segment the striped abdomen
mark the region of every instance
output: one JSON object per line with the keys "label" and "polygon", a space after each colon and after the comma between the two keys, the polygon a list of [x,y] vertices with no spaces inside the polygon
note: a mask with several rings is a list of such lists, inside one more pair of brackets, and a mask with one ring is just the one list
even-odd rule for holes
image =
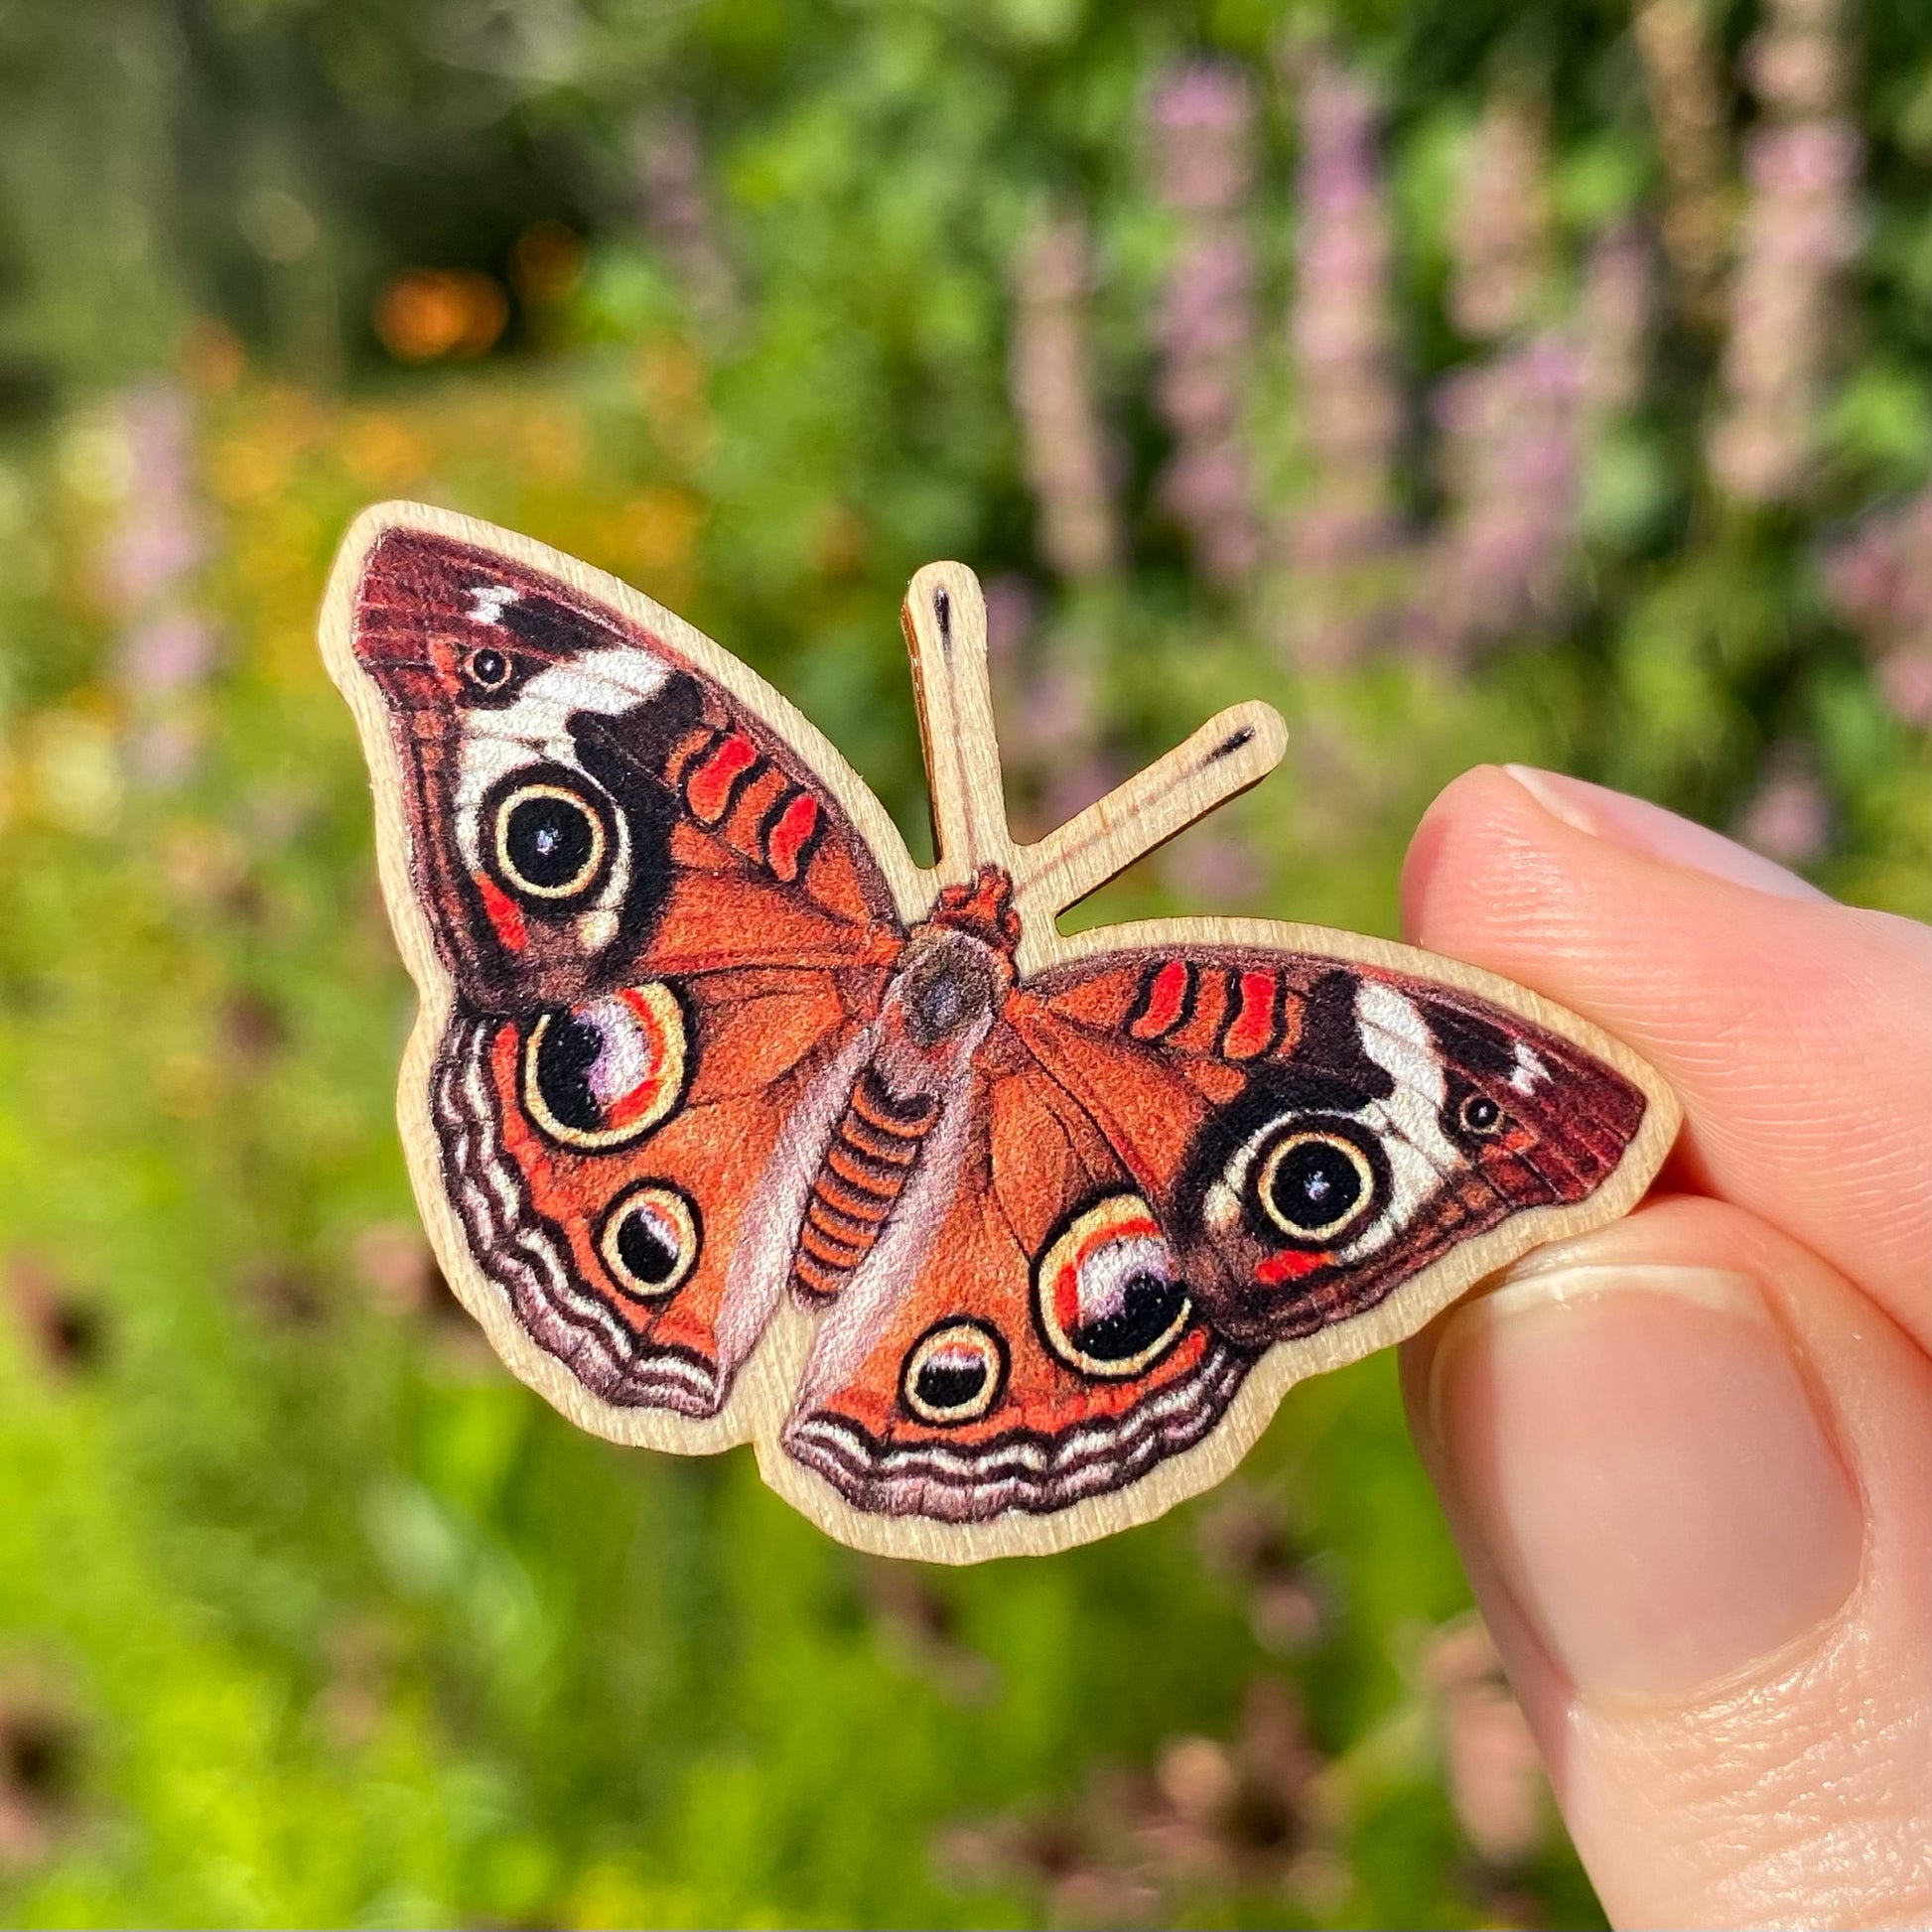
{"label": "striped abdomen", "polygon": [[922,1144],[939,1115],[938,1099],[922,1092],[897,1098],[888,1091],[875,1068],[868,1066],[860,1075],[829,1144],[807,1203],[792,1266],[792,1287],[809,1300],[824,1301],[835,1295],[875,1245],[912,1172]]}

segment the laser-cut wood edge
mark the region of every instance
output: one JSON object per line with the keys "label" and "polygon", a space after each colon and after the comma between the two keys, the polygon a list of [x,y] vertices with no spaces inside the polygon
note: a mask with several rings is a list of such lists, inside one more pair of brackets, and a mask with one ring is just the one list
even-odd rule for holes
{"label": "laser-cut wood edge", "polygon": [[[913,578],[902,613],[934,804],[936,866],[916,867],[890,816],[831,742],[774,688],[680,618],[617,578],[516,533],[436,506],[388,502],[362,512],[342,539],[320,618],[323,658],[356,720],[374,794],[379,879],[399,949],[421,999],[399,1076],[398,1121],[415,1196],[439,1266],[508,1368],[578,1426],[618,1444],[704,1454],[751,1441],[765,1483],[837,1540],[875,1554],[949,1564],[1059,1551],[1149,1521],[1221,1480],[1253,1446],[1290,1386],[1409,1336],[1467,1289],[1539,1245],[1614,1221],[1639,1201],[1675,1141],[1682,1114],[1675,1095],[1646,1061],[1599,1029],[1528,989],[1473,966],[1375,937],[1272,920],[1182,916],[1061,934],[1051,916],[1274,768],[1287,740],[1279,715],[1261,702],[1231,707],[1087,811],[1029,846],[1009,834],[986,681],[984,603],[974,573],[956,562],[928,565]],[[788,1306],[773,1318],[718,1416],[700,1421],[602,1403],[533,1340],[475,1260],[448,1196],[430,1110],[430,1069],[456,998],[412,885],[409,830],[385,706],[352,652],[353,598],[371,547],[396,528],[441,535],[559,579],[662,637],[798,754],[871,848],[904,924],[918,921],[942,886],[985,862],[1009,866],[1026,926],[1017,964],[1023,977],[1106,951],[1190,945],[1259,946],[1380,967],[1463,989],[1569,1039],[1628,1078],[1646,1097],[1645,1121],[1615,1169],[1586,1201],[1523,1211],[1449,1253],[1351,1321],[1267,1350],[1209,1435],[1123,1489],[1038,1516],[1016,1511],[982,1523],[955,1524],[862,1512],[781,1449],[778,1438],[816,1321]]]}

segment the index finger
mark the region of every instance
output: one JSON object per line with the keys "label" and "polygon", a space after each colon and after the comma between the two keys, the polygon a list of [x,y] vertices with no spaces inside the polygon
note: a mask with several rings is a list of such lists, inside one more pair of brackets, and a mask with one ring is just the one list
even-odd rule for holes
{"label": "index finger", "polygon": [[1686,1114],[1679,1164],[1697,1187],[1745,1206],[1835,1263],[1929,1350],[1932,1330],[1925,1262],[1932,1240],[1932,931],[1902,918],[1841,905],[1741,848],[1659,808],[1572,779],[1484,766],[1452,782],[1426,814],[1404,867],[1404,923],[1414,942],[1514,978],[1595,1022],[1646,1057],[1681,1096]]}

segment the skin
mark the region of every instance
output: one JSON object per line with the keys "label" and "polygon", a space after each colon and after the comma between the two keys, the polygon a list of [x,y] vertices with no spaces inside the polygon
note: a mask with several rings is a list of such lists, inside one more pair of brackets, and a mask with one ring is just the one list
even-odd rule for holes
{"label": "skin", "polygon": [[1404,872],[1405,926],[1416,943],[1501,972],[1589,1017],[1646,1056],[1684,1099],[1686,1131],[1653,1197],[1618,1226],[1539,1254],[1405,1345],[1403,1369],[1413,1428],[1585,1863],[1618,1927],[1921,1926],[1932,1922],[1932,930],[1840,904],[1756,855],[1655,807],[1552,774],[1483,767],[1456,780],[1424,817]]}

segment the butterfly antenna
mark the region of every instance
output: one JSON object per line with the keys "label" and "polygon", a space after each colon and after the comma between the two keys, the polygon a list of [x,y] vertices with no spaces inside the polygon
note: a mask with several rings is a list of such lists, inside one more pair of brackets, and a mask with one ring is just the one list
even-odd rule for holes
{"label": "butterfly antenna", "polygon": [[1288,732],[1279,714],[1265,702],[1249,701],[1218,713],[1182,743],[1024,851],[1016,877],[1015,901],[1025,926],[1035,930],[1149,852],[1268,774],[1284,756]]}
{"label": "butterfly antenna", "polygon": [[961,563],[941,562],[926,566],[912,578],[902,610],[902,623],[910,655],[932,812],[937,870],[941,884],[966,884],[986,864],[1018,877],[1018,853],[1007,820],[988,670],[986,605],[977,576]]}
{"label": "butterfly antenna", "polygon": [[999,866],[1011,876],[1023,930],[1019,962],[1024,972],[1035,962],[1029,955],[1048,946],[1055,916],[1109,879],[1271,771],[1286,751],[1287,728],[1272,706],[1253,700],[1218,713],[1180,745],[1035,843],[1017,846],[1008,825],[990,690],[985,602],[977,577],[962,564],[929,564],[912,579],[902,611],[930,791],[940,884],[966,884],[985,865]]}

